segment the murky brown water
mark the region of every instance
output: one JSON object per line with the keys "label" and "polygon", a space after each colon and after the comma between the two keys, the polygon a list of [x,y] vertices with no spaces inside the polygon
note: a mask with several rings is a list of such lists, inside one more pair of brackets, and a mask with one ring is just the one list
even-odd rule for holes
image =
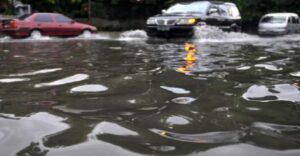
{"label": "murky brown water", "polygon": [[[243,34],[228,34],[224,39],[212,38],[183,40],[146,39],[142,32],[127,32],[120,36],[107,34],[90,39],[58,39],[52,38],[15,40],[4,38],[0,40],[0,156],[62,156],[129,155],[199,155],[209,156],[236,155],[251,156],[255,155],[274,156],[278,155],[296,156],[300,155],[300,93],[298,81],[300,77],[300,35],[277,38],[260,38]],[[193,44],[194,52],[188,53],[183,45],[187,42]]]}

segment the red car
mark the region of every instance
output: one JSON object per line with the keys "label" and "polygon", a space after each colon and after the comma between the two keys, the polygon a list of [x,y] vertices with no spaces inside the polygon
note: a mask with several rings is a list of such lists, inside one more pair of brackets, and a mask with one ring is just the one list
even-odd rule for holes
{"label": "red car", "polygon": [[95,33],[98,29],[95,27],[90,25],[77,22],[65,16],[58,13],[34,13],[34,14],[21,17],[17,19],[5,20],[0,23],[0,28],[2,27],[1,32],[12,37],[18,38],[32,36],[30,37],[39,36],[60,36],[64,37],[71,36],[77,36],[83,34],[85,35]]}

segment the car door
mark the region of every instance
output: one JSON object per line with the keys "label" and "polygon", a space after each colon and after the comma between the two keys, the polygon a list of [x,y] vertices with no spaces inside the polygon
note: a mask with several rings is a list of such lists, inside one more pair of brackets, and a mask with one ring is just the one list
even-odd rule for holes
{"label": "car door", "polygon": [[37,14],[35,17],[34,22],[35,20],[34,24],[33,29],[37,29],[42,31],[42,34],[47,36],[49,36],[47,35],[52,36],[56,35],[57,24],[55,23],[53,18],[51,14]]}
{"label": "car door", "polygon": [[293,21],[292,16],[288,16],[287,30],[288,33],[293,33]]}
{"label": "car door", "polygon": [[299,31],[299,18],[297,16],[293,16],[292,18],[293,26],[293,32],[296,33]]}
{"label": "car door", "polygon": [[232,25],[234,22],[233,16],[230,13],[230,8],[229,6],[225,4],[220,4],[222,5],[219,5],[220,16],[218,20],[219,20],[219,24],[221,28],[225,29],[230,30]]}
{"label": "car door", "polygon": [[60,14],[56,14],[55,17],[55,19],[59,27],[59,34],[62,36],[75,36],[80,34],[82,30],[76,25],[76,22],[75,22],[71,19],[67,17]]}
{"label": "car door", "polygon": [[224,20],[224,18],[222,18],[219,7],[217,6],[219,5],[211,5],[208,10],[207,13],[206,23],[209,25],[216,26],[220,26],[221,24]]}
{"label": "car door", "polygon": [[297,33],[300,33],[300,20],[298,16],[296,19],[296,25]]}

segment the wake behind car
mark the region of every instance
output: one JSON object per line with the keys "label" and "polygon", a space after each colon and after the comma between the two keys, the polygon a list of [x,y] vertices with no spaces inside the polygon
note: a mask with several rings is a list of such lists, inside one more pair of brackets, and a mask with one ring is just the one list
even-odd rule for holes
{"label": "wake behind car", "polygon": [[2,28],[1,32],[9,36],[16,38],[20,38],[25,37],[32,36],[32,37],[45,35],[46,36],[58,36],[62,37],[77,36],[83,34],[87,35],[88,34],[94,33],[97,31],[96,27],[90,25],[77,22],[61,14],[57,13],[35,13],[31,15],[26,15],[19,18],[13,19],[3,20],[0,24]]}
{"label": "wake behind car", "polygon": [[185,36],[190,37],[194,35],[194,31],[195,27],[199,26],[206,25],[216,26],[223,30],[230,31],[241,31],[241,17],[238,9],[234,3],[225,2],[217,1],[195,1],[191,2],[178,3],[172,6],[166,10],[163,10],[161,14],[151,17],[147,21],[147,26],[146,31],[148,36],[152,37],[159,36],[169,37],[170,36]]}
{"label": "wake behind car", "polygon": [[263,36],[267,36],[272,35],[272,36],[277,35],[284,35],[294,33],[300,33],[300,22],[299,17],[297,14],[293,13],[270,13],[272,14],[267,14],[262,17],[259,23],[258,30],[259,35]]}

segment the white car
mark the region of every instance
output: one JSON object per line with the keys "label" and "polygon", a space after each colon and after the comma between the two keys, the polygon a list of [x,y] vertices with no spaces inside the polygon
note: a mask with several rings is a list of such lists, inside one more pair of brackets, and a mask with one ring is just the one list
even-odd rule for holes
{"label": "white car", "polygon": [[260,20],[258,28],[258,31],[259,35],[282,35],[294,33],[299,33],[300,31],[300,22],[299,17],[297,14],[293,13],[270,13],[272,14],[267,14],[263,16]]}

